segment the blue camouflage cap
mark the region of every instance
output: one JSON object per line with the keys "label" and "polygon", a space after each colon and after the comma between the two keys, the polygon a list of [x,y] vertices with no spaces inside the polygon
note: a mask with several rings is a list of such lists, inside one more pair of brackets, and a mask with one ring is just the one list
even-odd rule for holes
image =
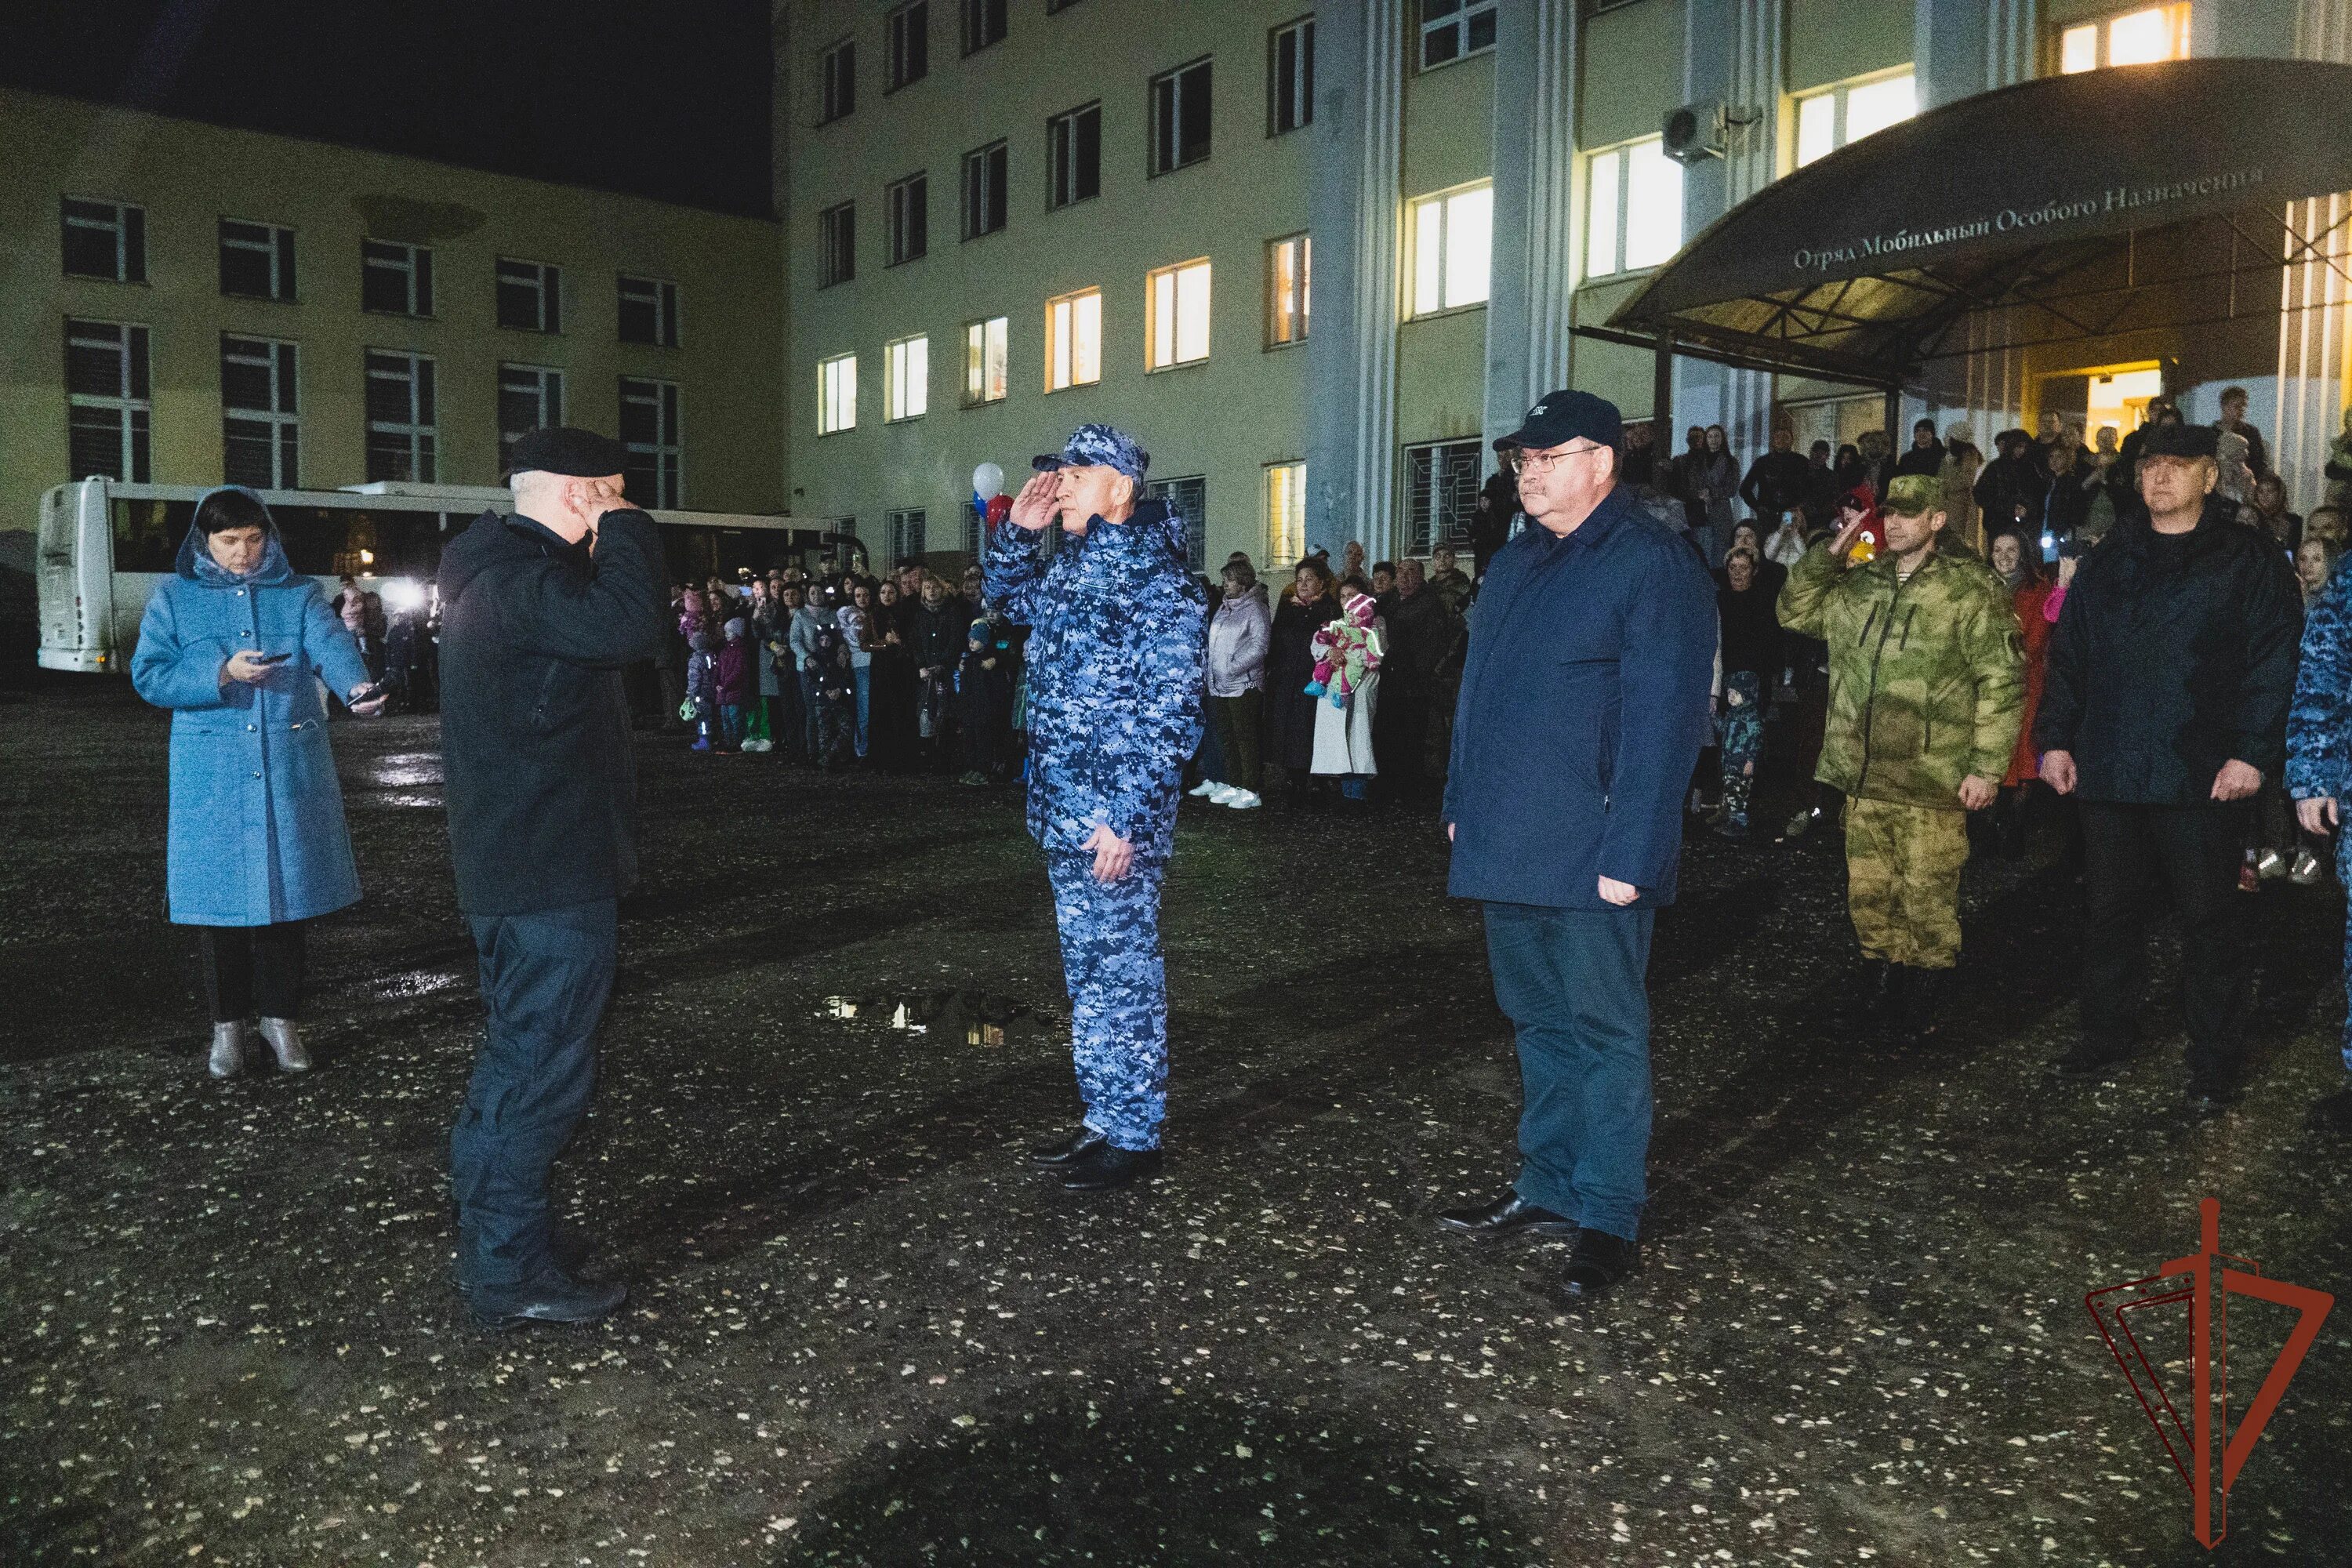
{"label": "blue camouflage cap", "polygon": [[1131,437],[1109,425],[1088,424],[1077,427],[1060,454],[1041,455],[1033,459],[1033,469],[1050,472],[1066,466],[1108,466],[1141,483],[1150,458]]}

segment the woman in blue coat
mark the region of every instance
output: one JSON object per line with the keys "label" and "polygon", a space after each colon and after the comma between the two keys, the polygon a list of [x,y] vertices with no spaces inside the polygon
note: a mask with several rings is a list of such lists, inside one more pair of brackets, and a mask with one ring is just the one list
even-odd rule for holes
{"label": "woman in blue coat", "polygon": [[360,895],[327,730],[322,678],[366,717],[383,709],[357,646],[312,581],[293,573],[266,505],[251,490],[227,486],[202,496],[173,574],[158,585],[144,613],[131,672],[135,689],[151,703],[173,710],[167,875],[171,921],[198,928],[215,1026],[208,1067],[214,1078],[231,1078],[243,1067],[247,1016],[258,1006],[260,1030],[282,1071],[304,1071],[311,1065],[297,1033],[306,921],[351,905]]}

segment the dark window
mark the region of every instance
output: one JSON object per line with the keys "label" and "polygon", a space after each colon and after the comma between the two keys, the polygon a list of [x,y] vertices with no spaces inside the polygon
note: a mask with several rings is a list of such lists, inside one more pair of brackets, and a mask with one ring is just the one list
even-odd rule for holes
{"label": "dark window", "polygon": [[500,258],[497,263],[497,319],[499,326],[546,333],[561,332],[561,268],[554,265]]}
{"label": "dark window", "polygon": [[1151,172],[1158,175],[1206,159],[1210,149],[1211,63],[1203,59],[1157,77],[1151,82],[1152,128]]}
{"label": "dark window", "polygon": [[1269,54],[1268,117],[1269,135],[1279,135],[1311,123],[1313,115],[1315,23],[1310,16],[1275,29],[1270,33]]}
{"label": "dark window", "polygon": [[962,0],[962,52],[967,56],[1002,40],[1005,34],[1007,23],[1007,0]]}
{"label": "dark window", "polygon": [[222,294],[290,301],[296,298],[294,234],[290,228],[224,219],[219,221],[219,277]]}
{"label": "dark window", "polygon": [[928,0],[911,0],[890,12],[886,19],[887,47],[887,90],[894,91],[922,79],[928,73]]}
{"label": "dark window", "polygon": [[624,377],[619,382],[620,401],[619,431],[626,454],[625,490],[628,498],[641,506],[673,508],[682,505],[681,470],[682,447],[679,433],[678,388],[674,383]]}
{"label": "dark window", "polygon": [[1473,440],[1408,446],[1406,489],[1408,554],[1423,555],[1441,543],[1459,545],[1467,542],[1480,484],[1481,442]]}
{"label": "dark window", "polygon": [[1009,202],[1008,144],[1001,141],[966,153],[962,164],[962,237],[968,240],[1002,230],[1006,225]]}
{"label": "dark window", "polygon": [[366,413],[365,474],[369,481],[435,482],[437,471],[435,363],[430,358],[408,353],[370,350],[365,354],[365,409]]}
{"label": "dark window", "polygon": [[825,123],[848,116],[856,107],[855,40],[844,39],[824,52],[822,58],[822,90],[820,123]]}
{"label": "dark window", "polygon": [[1496,0],[1421,0],[1421,68],[1427,68],[1493,48],[1496,35]]}
{"label": "dark window", "polygon": [[856,274],[855,232],[855,203],[847,202],[820,212],[820,289],[852,279]]}
{"label": "dark window", "polygon": [[1101,141],[1100,105],[1095,102],[1055,117],[1048,121],[1049,206],[1056,208],[1098,195]]}
{"label": "dark window", "polygon": [[69,475],[75,479],[105,477],[142,483],[150,480],[150,426],[149,331],[141,326],[69,320],[65,323],[69,421]]}
{"label": "dark window", "polygon": [[362,242],[362,308],[368,310],[429,318],[434,312],[432,251],[427,247],[370,239]]}
{"label": "dark window", "polygon": [[530,431],[563,423],[563,374],[558,369],[539,366],[501,364],[499,371],[498,399],[499,430],[501,472],[505,469],[514,443]]}
{"label": "dark window", "polygon": [[63,269],[67,274],[125,282],[147,281],[144,248],[144,212],[137,206],[66,197],[61,202]]}
{"label": "dark window", "polygon": [[260,489],[293,489],[299,486],[299,425],[297,399],[297,349],[294,343],[224,335],[221,368],[225,480]]}
{"label": "dark window", "polygon": [[667,281],[622,275],[617,279],[618,304],[618,335],[621,341],[674,348],[679,345],[677,284]]}
{"label": "dark window", "polygon": [[1188,569],[1196,574],[1204,571],[1205,547],[1205,478],[1189,477],[1149,481],[1145,489],[1149,498],[1162,500],[1181,521],[1187,548]]}
{"label": "dark window", "polygon": [[928,247],[928,175],[919,173],[887,186],[888,265],[895,266],[924,257]]}
{"label": "dark window", "polygon": [[923,509],[891,510],[886,513],[887,558],[894,562],[903,562],[919,558],[926,553],[927,514]]}

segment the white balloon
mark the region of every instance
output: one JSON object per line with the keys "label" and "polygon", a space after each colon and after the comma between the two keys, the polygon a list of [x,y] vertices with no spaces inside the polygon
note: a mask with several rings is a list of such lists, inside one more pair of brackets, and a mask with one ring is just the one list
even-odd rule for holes
{"label": "white balloon", "polygon": [[972,476],[972,488],[983,501],[992,500],[1003,492],[1004,476],[1002,467],[992,461],[983,461],[975,468]]}

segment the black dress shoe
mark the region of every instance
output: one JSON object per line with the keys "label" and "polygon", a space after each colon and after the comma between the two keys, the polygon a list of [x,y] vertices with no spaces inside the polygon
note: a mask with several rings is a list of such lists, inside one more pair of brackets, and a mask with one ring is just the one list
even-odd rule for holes
{"label": "black dress shoe", "polygon": [[506,1331],[530,1324],[583,1325],[603,1320],[619,1307],[626,1298],[626,1288],[616,1282],[579,1281],[550,1270],[519,1286],[475,1289],[467,1297],[477,1324],[490,1331]]}
{"label": "black dress shoe", "polygon": [[1534,1239],[1571,1239],[1579,1233],[1576,1222],[1552,1211],[1526,1203],[1514,1190],[1485,1206],[1444,1211],[1436,1215],[1439,1226],[1451,1233],[1483,1241],[1521,1241]]}
{"label": "black dress shoe", "polygon": [[1640,1267],[1639,1241],[1588,1227],[1579,1230],[1576,1244],[1561,1275],[1561,1289],[1567,1297],[1580,1299],[1601,1297]]}
{"label": "black dress shoe", "polygon": [[1139,1179],[1157,1175],[1161,1169],[1162,1156],[1160,1150],[1131,1151],[1121,1149],[1097,1137],[1083,1152],[1059,1166],[1065,1190],[1090,1192],[1121,1188]]}
{"label": "black dress shoe", "polygon": [[1030,1149],[1028,1158],[1036,1165],[1048,1167],[1066,1165],[1097,1145],[1106,1142],[1102,1133],[1087,1126],[1081,1126],[1076,1132],[1062,1140]]}

